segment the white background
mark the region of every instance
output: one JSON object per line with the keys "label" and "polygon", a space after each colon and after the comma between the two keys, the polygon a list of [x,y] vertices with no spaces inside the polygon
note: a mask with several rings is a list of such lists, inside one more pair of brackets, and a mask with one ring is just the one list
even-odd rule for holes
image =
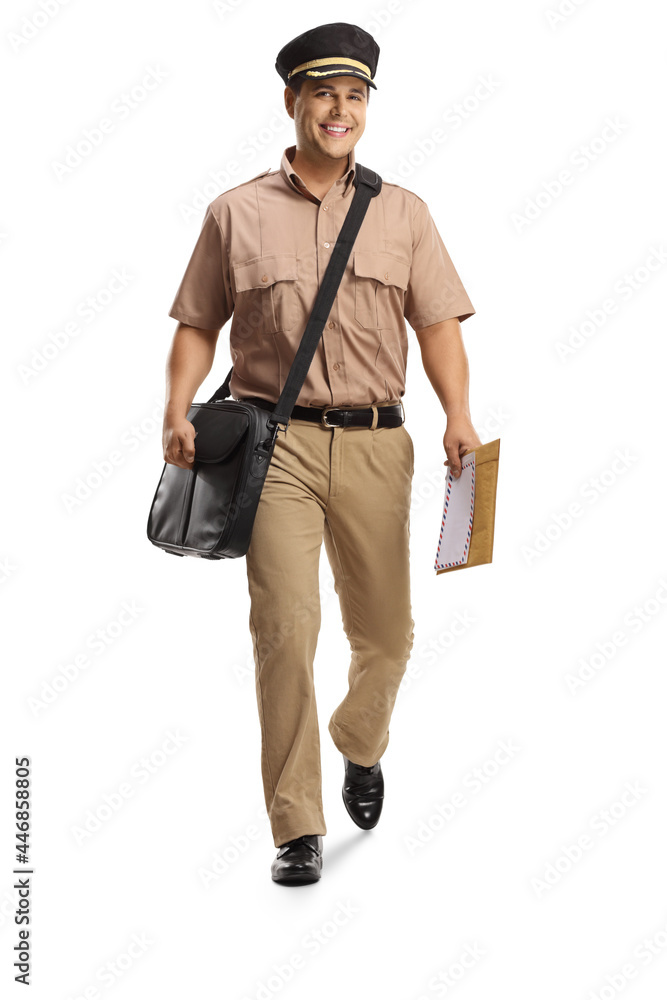
{"label": "white background", "polygon": [[[439,3],[435,0],[328,7],[249,0],[228,4],[53,1],[51,16],[36,1],[4,5],[2,207],[0,221],[5,361],[0,376],[4,457],[0,603],[4,624],[0,894],[0,976],[11,984],[15,928],[13,766],[16,755],[32,757],[32,995],[38,998],[184,996],[239,998],[419,997],[653,1000],[666,995],[667,953],[664,631],[667,573],[663,520],[665,208],[663,41],[653,4],[608,2],[550,3]],[[349,653],[324,548],[321,569],[323,623],[316,660],[327,834],[322,881],[291,891],[270,881],[275,851],[263,808],[245,563],[175,559],[148,543],[144,529],[162,464],[161,431],[165,358],[176,323],[167,314],[200,229],[205,205],[218,193],[279,164],[283,150],[295,141],[274,60],[285,41],[326,20],[350,20],[372,31],[382,49],[365,134],[355,151],[359,161],[424,197],[477,311],[461,326],[471,366],[471,416],[483,442],[501,437],[494,563],[436,577],[433,566],[442,504],[445,417],[424,372],[412,329],[405,409],[416,452],[411,542],[415,645],[383,761],[387,795],[382,820],[371,834],[355,828],[341,803],[342,760],[325,724],[344,693]],[[91,152],[59,178],[56,164],[106,116],[115,126]],[[124,119],[111,110],[153,69],[165,76]],[[70,511],[64,500],[114,452],[122,461]],[[207,399],[231,367],[226,327],[213,370],[196,397]],[[128,274],[127,286],[105,302],[114,270]],[[234,159],[241,172],[200,193]],[[228,859],[227,870],[203,884],[217,854]],[[78,310],[89,296],[99,305],[91,323]],[[124,603],[136,608],[130,624],[115,627]],[[98,628],[111,640],[96,653],[89,645]],[[503,764],[493,763],[501,741],[515,748]],[[103,820],[83,838],[77,835],[98,811]],[[576,691],[566,683],[594,661]],[[447,138],[421,154],[439,126]],[[88,666],[65,671],[85,653]]]}

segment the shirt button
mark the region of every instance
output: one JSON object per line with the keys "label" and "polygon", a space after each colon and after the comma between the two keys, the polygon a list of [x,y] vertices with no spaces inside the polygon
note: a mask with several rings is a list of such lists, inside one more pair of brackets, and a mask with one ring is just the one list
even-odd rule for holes
{"label": "shirt button", "polygon": [[331,329],[335,327],[335,323],[334,321],[330,321],[327,326]]}
{"label": "shirt button", "polygon": [[389,278],[389,273],[387,272],[385,272],[384,276],[387,281]]}
{"label": "shirt button", "polygon": [[328,248],[330,247],[330,243],[328,242],[324,242],[323,246],[326,248]]}
{"label": "shirt button", "polygon": [[262,277],[262,281],[268,281],[268,277],[267,275],[263,275]]}
{"label": "shirt button", "polygon": [[333,366],[334,371],[335,370],[338,370],[340,366],[339,363],[335,363]]}
{"label": "shirt button", "polygon": [[326,204],[324,207],[323,205],[323,211],[328,211],[328,207],[329,208]]}

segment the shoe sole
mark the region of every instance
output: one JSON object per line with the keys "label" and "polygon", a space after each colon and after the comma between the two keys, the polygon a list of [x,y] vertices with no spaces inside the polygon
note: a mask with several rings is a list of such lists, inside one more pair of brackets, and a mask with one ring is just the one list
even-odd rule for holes
{"label": "shoe sole", "polygon": [[294,876],[284,875],[286,876],[272,876],[272,880],[278,884],[291,885],[301,885],[310,884],[319,881],[321,876],[292,875]]}

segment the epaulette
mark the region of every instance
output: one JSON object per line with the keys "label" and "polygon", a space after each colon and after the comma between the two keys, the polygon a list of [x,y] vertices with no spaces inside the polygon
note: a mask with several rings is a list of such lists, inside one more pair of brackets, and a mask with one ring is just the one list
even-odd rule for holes
{"label": "epaulette", "polygon": [[227,195],[237,190],[241,187],[245,186],[266,175],[272,172],[271,167],[257,176],[242,182],[241,182],[233,187],[228,189],[220,194],[214,201],[217,201]]}

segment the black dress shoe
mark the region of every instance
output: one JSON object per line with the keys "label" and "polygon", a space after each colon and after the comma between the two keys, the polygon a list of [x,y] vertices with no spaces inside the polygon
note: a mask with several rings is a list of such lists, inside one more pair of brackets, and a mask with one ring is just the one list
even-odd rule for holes
{"label": "black dress shoe", "polygon": [[278,853],[271,866],[271,874],[273,881],[290,885],[300,885],[315,882],[321,878],[323,842],[321,835],[303,835],[287,842],[279,847]]}
{"label": "black dress shoe", "polygon": [[353,763],[343,755],[343,759],[345,763],[345,775],[342,792],[343,800],[348,813],[356,824],[363,829],[367,830],[375,827],[379,820],[382,809],[384,796],[384,782],[380,762],[372,766],[364,766]]}

